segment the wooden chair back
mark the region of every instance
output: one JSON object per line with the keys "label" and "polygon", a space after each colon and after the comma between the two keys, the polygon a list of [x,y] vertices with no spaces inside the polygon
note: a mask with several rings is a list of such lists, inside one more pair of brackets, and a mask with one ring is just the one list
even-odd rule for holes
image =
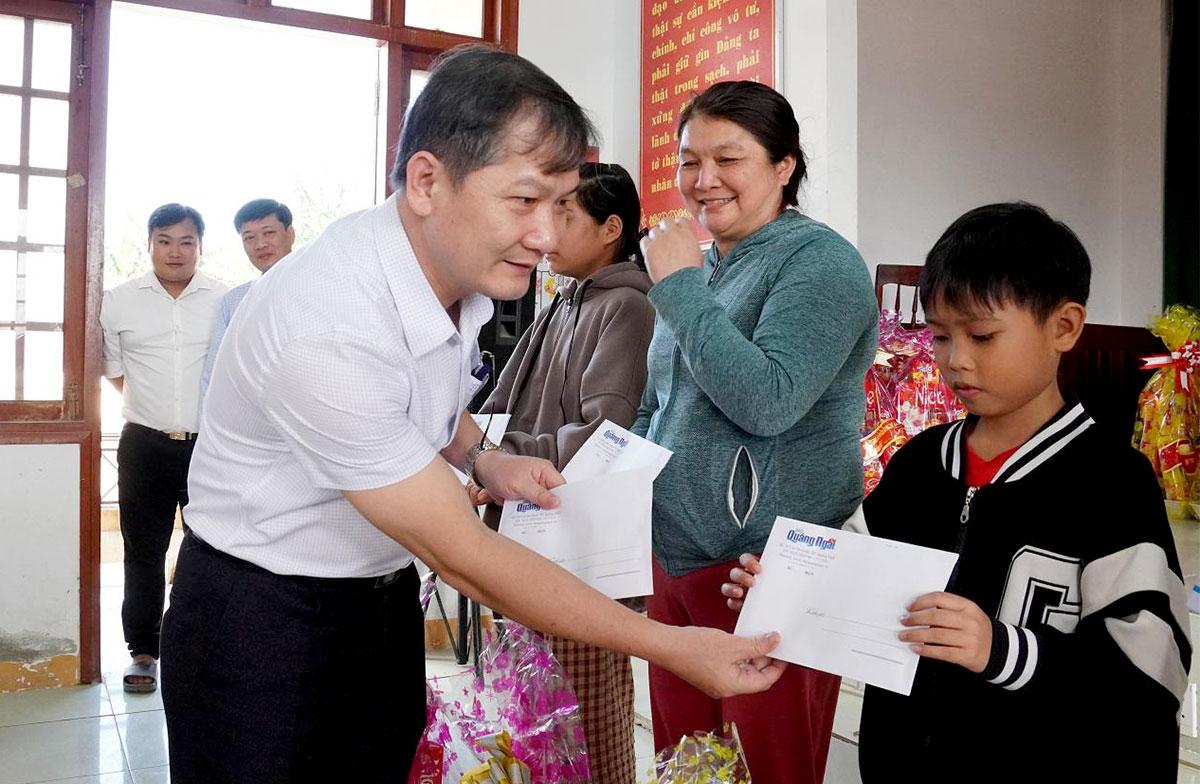
{"label": "wooden chair back", "polygon": [[[901,312],[901,324],[908,328],[915,328],[923,325],[918,316],[919,302],[917,288],[922,267],[918,265],[879,264],[876,269],[875,278],[875,290],[877,303],[881,310],[886,309]],[[885,295],[892,295],[885,300]]]}
{"label": "wooden chair back", "polygon": [[1094,419],[1132,437],[1139,394],[1151,377],[1151,372],[1142,370],[1141,356],[1167,353],[1163,343],[1146,328],[1086,323],[1080,338],[1073,350],[1062,358],[1059,369],[1059,382],[1064,394],[1072,394],[1079,398]]}

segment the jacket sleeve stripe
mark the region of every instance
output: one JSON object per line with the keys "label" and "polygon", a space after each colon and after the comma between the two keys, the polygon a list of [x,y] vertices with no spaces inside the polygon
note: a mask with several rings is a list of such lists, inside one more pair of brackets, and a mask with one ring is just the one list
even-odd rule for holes
{"label": "jacket sleeve stripe", "polygon": [[1169,600],[1173,622],[1186,634],[1189,626],[1186,604],[1186,591],[1181,580],[1169,567],[1166,553],[1158,544],[1142,542],[1091,562],[1084,568],[1080,578],[1082,599],[1081,618],[1085,618],[1108,607],[1129,594],[1148,591],[1164,594]]}
{"label": "jacket sleeve stripe", "polygon": [[1038,645],[1037,638],[1029,629],[1019,628],[1020,635],[1024,640],[1024,644],[1027,648],[1027,653],[1020,677],[1013,682],[1003,686],[1009,690],[1017,690],[1025,686],[1032,678],[1036,670],[1038,661]]}
{"label": "jacket sleeve stripe", "polygon": [[1180,700],[1186,688],[1187,675],[1173,631],[1165,621],[1152,612],[1143,611],[1126,618],[1105,618],[1105,625],[1108,632],[1123,653],[1135,667],[1158,683]]}
{"label": "jacket sleeve stripe", "polygon": [[997,685],[1007,682],[1011,677],[1016,668],[1018,651],[1017,633],[1015,627],[1006,623],[1000,623],[999,626],[1003,627],[1007,637],[1005,662],[998,675],[988,681]]}

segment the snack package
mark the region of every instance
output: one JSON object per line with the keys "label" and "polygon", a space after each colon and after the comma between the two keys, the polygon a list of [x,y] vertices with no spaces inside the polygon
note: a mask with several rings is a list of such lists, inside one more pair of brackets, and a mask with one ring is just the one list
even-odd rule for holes
{"label": "snack package", "polygon": [[867,435],[885,419],[895,419],[903,425],[910,437],[932,426],[954,421],[966,415],[965,409],[945,384],[933,358],[931,333],[927,328],[907,329],[902,326],[898,312],[886,310],[881,312],[879,326],[880,342],[875,363],[868,369],[864,382],[867,403],[862,434]]}
{"label": "snack package", "polygon": [[567,677],[543,636],[510,621],[497,620],[479,657],[480,678],[473,671],[430,680],[427,689],[428,723],[408,780],[409,784],[543,784],[586,784],[591,780],[580,706]]}
{"label": "snack package", "polygon": [[1151,332],[1162,338],[1170,353],[1143,358],[1144,368],[1156,370],[1139,397],[1133,440],[1133,445],[1149,459],[1158,477],[1166,500],[1190,504],[1200,512],[1200,489],[1195,481],[1198,461],[1197,446],[1200,436],[1200,311],[1184,305],[1172,305],[1150,327]]}
{"label": "snack package", "polygon": [[880,314],[879,327],[879,349],[887,354],[909,356],[915,352],[913,337],[920,330],[911,330],[903,326],[901,314],[897,311],[884,309]]}
{"label": "snack package", "polygon": [[511,739],[506,731],[477,739],[477,744],[489,754],[487,760],[463,775],[458,784],[532,784],[532,775],[528,766],[514,756],[511,747]]}
{"label": "snack package", "polygon": [[725,782],[729,784],[751,784],[751,778],[735,724],[725,724],[719,730],[712,732],[698,732],[691,736],[685,736],[676,744],[660,752],[656,757],[654,772],[655,778],[648,784],[708,784],[712,782]]}
{"label": "snack package", "polygon": [[408,777],[408,784],[442,784],[444,773],[444,761],[445,749],[440,745],[431,742],[423,737],[414,756],[414,761]]}
{"label": "snack package", "polygon": [[864,489],[868,493],[875,488],[891,455],[911,437],[930,427],[955,421],[965,416],[967,411],[946,385],[933,358],[931,333],[927,328],[909,329],[902,326],[899,313],[886,310],[881,312],[879,325],[880,341],[875,363],[868,369],[864,381],[866,400],[861,442],[864,465]]}
{"label": "snack package", "polygon": [[966,410],[943,381],[941,375],[930,350],[923,348],[906,362],[897,375],[897,382],[895,390],[896,418],[911,437],[931,427],[961,419],[967,414]]}
{"label": "snack package", "polygon": [[892,355],[879,351],[875,362],[867,371],[864,381],[864,389],[866,396],[866,410],[864,418],[863,430],[868,433],[876,428],[884,419],[894,419],[896,412],[896,404],[890,379],[894,372],[890,365]]}
{"label": "snack package", "polygon": [[884,419],[868,435],[863,437],[860,442],[863,455],[864,473],[864,494],[869,494],[878,484],[887,463],[899,448],[909,439],[909,435],[902,425],[894,419]]}

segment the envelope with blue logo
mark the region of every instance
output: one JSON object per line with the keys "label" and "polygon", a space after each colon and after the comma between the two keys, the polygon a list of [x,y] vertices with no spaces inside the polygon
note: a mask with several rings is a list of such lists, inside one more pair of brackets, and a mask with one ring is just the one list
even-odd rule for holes
{"label": "envelope with blue logo", "polygon": [[672,453],[607,420],[592,435],[561,473],[568,482],[553,491],[562,503],[552,511],[525,500],[507,500],[500,520],[500,532],[552,561],[611,598],[618,599],[650,595],[653,591],[651,564],[651,510],[653,483]]}
{"label": "envelope with blue logo", "polygon": [[783,638],[772,657],[861,681],[906,695],[910,693],[919,658],[897,635],[903,628],[899,622],[908,604],[922,594],[944,590],[958,557],[953,553],[811,524],[778,516],[762,556],[762,571],[746,598],[735,632],[741,636],[778,631]]}

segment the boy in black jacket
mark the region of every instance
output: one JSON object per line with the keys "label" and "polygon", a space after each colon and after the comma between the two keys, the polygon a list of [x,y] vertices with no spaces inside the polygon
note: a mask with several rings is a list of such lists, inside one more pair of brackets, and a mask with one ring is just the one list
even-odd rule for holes
{"label": "boy in black jacket", "polygon": [[[957,219],[929,252],[919,291],[942,375],[971,414],[965,420],[925,431],[900,450],[846,529],[961,553],[946,591],[921,596],[906,608],[899,637],[923,657],[910,697],[868,686],[860,730],[860,765],[863,781],[931,781],[1018,780],[1176,781],[1178,740],[1177,717],[1191,655],[1184,585],[1160,490],[1149,464],[1121,435],[1095,424],[1080,404],[1063,400],[1056,377],[1060,357],[1073,347],[1083,327],[1091,264],[1075,233],[1036,206],[1016,203],[982,206]],[[722,590],[736,610],[762,566],[748,554]]]}

